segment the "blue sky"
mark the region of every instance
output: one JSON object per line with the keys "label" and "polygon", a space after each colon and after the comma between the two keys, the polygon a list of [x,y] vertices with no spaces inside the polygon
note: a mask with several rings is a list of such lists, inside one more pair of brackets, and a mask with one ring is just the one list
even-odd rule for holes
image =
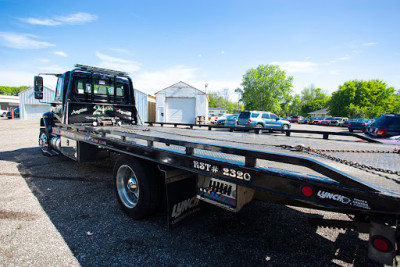
{"label": "blue sky", "polygon": [[[396,88],[400,89],[400,1],[340,1],[293,1],[289,0],[235,1],[189,1],[10,1],[0,0],[0,85],[31,85],[35,74],[42,72],[64,72],[72,68],[77,63],[128,71],[133,79],[135,88],[153,93],[181,80],[203,90],[207,82],[209,91],[217,91],[227,88],[232,90],[232,99],[235,99],[234,89],[240,86],[243,74],[248,70],[262,64],[277,64],[294,78],[293,89],[296,94],[312,84],[331,93],[346,81],[354,79],[379,79]],[[49,85],[54,81],[47,80]]]}

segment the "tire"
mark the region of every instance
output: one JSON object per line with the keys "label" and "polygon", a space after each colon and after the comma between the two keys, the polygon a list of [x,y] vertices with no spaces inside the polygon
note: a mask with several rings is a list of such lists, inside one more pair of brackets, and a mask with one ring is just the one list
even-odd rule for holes
{"label": "tire", "polygon": [[289,129],[289,126],[286,124],[285,123],[282,127],[282,133],[284,133],[286,132],[284,131]]}
{"label": "tire", "polygon": [[263,124],[258,123],[255,128],[260,128],[258,129],[263,128],[265,127],[262,125]]}
{"label": "tire", "polygon": [[49,142],[48,137],[46,133],[44,128],[43,127],[40,131],[38,139],[39,147],[41,151],[42,154],[46,156],[49,156]]}
{"label": "tire", "polygon": [[122,157],[115,162],[114,173],[114,184],[115,190],[120,207],[127,215],[135,219],[142,219],[154,214],[160,203],[161,193],[160,187],[161,183],[160,177],[156,171],[155,166],[150,166],[150,164],[144,161],[128,157]]}
{"label": "tire", "polygon": [[349,129],[349,132],[353,132],[354,130],[353,129]]}

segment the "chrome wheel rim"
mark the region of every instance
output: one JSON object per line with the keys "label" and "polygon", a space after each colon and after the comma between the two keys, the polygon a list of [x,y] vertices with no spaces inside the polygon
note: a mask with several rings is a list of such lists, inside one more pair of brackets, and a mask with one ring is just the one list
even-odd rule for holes
{"label": "chrome wheel rim", "polygon": [[125,206],[129,208],[133,208],[137,205],[139,198],[139,186],[137,178],[134,172],[130,166],[126,165],[123,165],[119,167],[116,177],[117,190],[119,195],[120,199]]}
{"label": "chrome wheel rim", "polygon": [[258,124],[257,123],[256,128],[262,128],[264,127],[260,124]]}
{"label": "chrome wheel rim", "polygon": [[41,134],[39,138],[39,145],[40,149],[44,152],[47,152],[48,150],[48,140],[47,136],[44,132],[42,133]]}

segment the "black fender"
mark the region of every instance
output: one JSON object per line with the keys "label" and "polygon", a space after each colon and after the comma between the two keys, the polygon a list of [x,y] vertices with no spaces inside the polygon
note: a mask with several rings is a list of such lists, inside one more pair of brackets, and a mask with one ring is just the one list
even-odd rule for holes
{"label": "black fender", "polygon": [[44,113],[40,121],[40,128],[44,128],[46,132],[47,136],[48,135],[52,132],[52,127],[54,126],[54,122],[53,118],[54,116],[52,112],[47,112],[45,113]]}

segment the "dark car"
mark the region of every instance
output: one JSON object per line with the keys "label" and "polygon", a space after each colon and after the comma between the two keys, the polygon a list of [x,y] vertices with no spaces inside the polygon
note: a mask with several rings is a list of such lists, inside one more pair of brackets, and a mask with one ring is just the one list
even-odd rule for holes
{"label": "dark car", "polygon": [[[14,118],[19,118],[19,108],[15,108],[17,109],[14,109]],[[7,118],[10,119],[12,118],[11,110],[9,110],[6,115]]]}
{"label": "dark car", "polygon": [[289,122],[294,123],[298,123],[299,121],[300,120],[304,118],[301,116],[292,116],[289,121]]}
{"label": "dark car", "polygon": [[369,119],[362,118],[360,119],[356,119],[349,122],[347,127],[350,132],[352,132],[356,130],[360,131],[365,132],[370,124],[371,124],[373,120]]}
{"label": "dark car", "polygon": [[375,119],[375,121],[369,126],[366,132],[370,135],[378,137],[383,137],[385,138],[393,136],[400,135],[400,114],[390,113],[392,114],[386,114],[382,115]]}

